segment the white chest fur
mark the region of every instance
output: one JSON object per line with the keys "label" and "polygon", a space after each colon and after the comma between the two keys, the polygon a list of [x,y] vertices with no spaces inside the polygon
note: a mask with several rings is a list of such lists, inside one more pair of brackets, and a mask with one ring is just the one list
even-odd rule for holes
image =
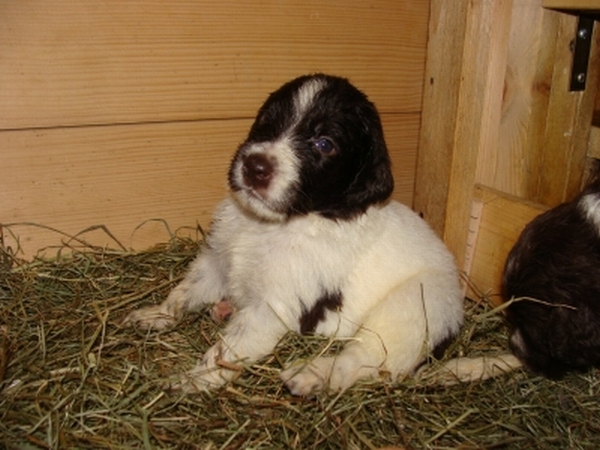
{"label": "white chest fur", "polygon": [[340,292],[342,305],[339,311],[327,311],[326,320],[320,322],[314,331],[324,334],[353,334],[368,310],[398,285],[418,272],[424,267],[437,267],[454,273],[451,257],[424,222],[411,210],[395,202],[373,207],[356,219],[348,221],[335,221],[313,214],[296,217],[284,223],[261,222],[249,217],[231,200],[225,200],[218,209],[209,244],[218,254],[225,272],[228,295],[232,303],[239,309],[258,303],[267,303],[288,328],[299,331],[299,320],[304,312],[311,309],[319,299],[328,294]]}

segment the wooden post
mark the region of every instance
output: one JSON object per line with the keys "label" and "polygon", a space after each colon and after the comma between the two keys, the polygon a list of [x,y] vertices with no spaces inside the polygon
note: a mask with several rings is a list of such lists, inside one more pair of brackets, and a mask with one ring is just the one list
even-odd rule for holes
{"label": "wooden post", "polygon": [[430,7],[429,34],[424,84],[423,108],[413,208],[421,213],[441,237],[444,231],[454,146],[454,136],[456,125],[456,112],[458,103],[465,31],[467,18],[467,1],[463,0],[454,1],[432,0]]}
{"label": "wooden post", "polygon": [[[432,29],[436,40],[430,40],[430,45],[439,45],[439,49],[429,48],[423,119],[417,173],[415,209],[423,212],[425,217],[442,236],[457,260],[459,267],[463,266],[473,189],[476,179],[477,159],[482,148],[496,145],[506,61],[506,45],[512,9],[512,0],[488,1],[483,0],[471,1],[462,0],[455,2],[432,1],[432,21],[441,19],[442,27]],[[443,30],[453,29],[459,35],[453,44],[459,47],[448,51],[439,43],[443,38]],[[436,100],[442,95],[450,96],[438,110]],[[440,64],[435,64],[432,60],[438,52],[446,59]],[[464,39],[460,39],[462,31],[458,22],[465,21]],[[443,80],[443,86],[435,86],[438,79]],[[458,62],[461,69],[449,67]],[[448,121],[444,127],[438,124],[444,121]],[[448,7],[452,10],[442,10]]]}

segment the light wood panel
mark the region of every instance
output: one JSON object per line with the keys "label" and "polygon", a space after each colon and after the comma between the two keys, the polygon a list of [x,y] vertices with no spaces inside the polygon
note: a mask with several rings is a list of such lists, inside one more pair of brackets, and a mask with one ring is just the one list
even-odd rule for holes
{"label": "light wood panel", "polygon": [[444,231],[454,148],[454,134],[456,125],[464,42],[467,17],[467,1],[458,1],[432,0],[429,23],[429,34],[423,103],[423,118],[420,136],[414,204],[415,209],[420,212],[436,232],[442,237]]}
{"label": "light wood panel", "polygon": [[478,157],[482,149],[494,145],[498,138],[498,128],[494,125],[499,121],[503,86],[504,69],[506,65],[506,45],[511,15],[512,1],[488,1],[470,2],[465,38],[465,43],[460,80],[460,94],[458,100],[456,126],[453,143],[456,156],[452,159],[453,166],[450,178],[447,209],[452,214],[452,218],[446,221],[443,237],[445,241],[456,257],[459,267],[463,266],[467,235],[467,228],[470,212],[470,200],[464,195],[472,190],[476,180],[476,172]]}
{"label": "light wood panel", "polygon": [[591,10],[596,11],[600,11],[600,0],[543,0],[543,6],[548,8],[552,8],[564,10],[580,11]]}
{"label": "light wood panel", "polygon": [[[429,0],[322,1],[276,0],[265,1],[151,0],[76,2],[65,0],[0,1],[0,193],[0,224],[29,222],[52,227],[72,235],[95,225],[105,225],[125,247],[141,248],[169,238],[162,223],[150,219],[165,219],[171,228],[207,226],[215,203],[226,195],[225,174],[231,156],[267,94],[298,75],[313,72],[326,72],[348,77],[376,103],[383,116],[396,176],[395,197],[412,204],[427,32]],[[55,232],[32,226],[12,226],[3,229],[5,237],[16,232],[27,255],[61,240]],[[91,243],[115,245],[102,231],[85,233]],[[140,223],[146,224],[134,233]]]}
{"label": "light wood panel", "polygon": [[[181,227],[195,228],[197,222],[207,230],[215,204],[226,196],[226,174],[230,158],[237,147],[244,139],[251,121],[241,119],[226,121],[208,121],[41,130],[0,131],[0,139],[7,150],[0,166],[0,209],[5,227],[4,234],[8,244],[15,249],[17,244],[11,237],[12,232],[18,236],[26,256],[31,257],[39,248],[59,244],[64,237],[52,231],[32,225],[9,225],[24,222],[48,226],[72,235],[95,225],[104,225],[127,248],[141,249],[168,240],[169,236],[163,222],[150,219],[164,219],[173,231]],[[396,186],[394,197],[408,204],[412,202],[420,113],[383,115],[384,128],[393,163]],[[108,245],[114,249],[117,245],[104,231],[87,232],[81,237],[96,245]],[[149,219],[139,230],[134,229]]]}
{"label": "light wood panel", "polygon": [[[576,17],[542,8],[542,0],[514,0],[510,1],[462,0],[445,9],[446,3],[441,0],[432,2],[432,17],[424,93],[423,124],[420,143],[416,185],[415,209],[423,212],[453,252],[461,269],[478,266],[481,253],[470,254],[469,233],[470,215],[474,197],[474,185],[480,184],[510,195],[550,207],[569,199],[579,191],[584,174],[594,100],[600,79],[600,34],[597,26],[594,35],[586,90],[581,92],[568,91],[572,55],[570,46],[576,30]],[[445,44],[441,30],[455,30],[456,47]],[[491,262],[484,258],[484,265]]]}
{"label": "light wood panel", "polygon": [[110,0],[98,1],[29,0],[25,1],[0,1],[0,129],[34,128],[79,125],[252,117],[266,95],[289,79],[308,72],[324,71],[348,77],[368,93],[383,112],[420,112],[427,31],[428,0],[390,1],[281,0],[275,1]]}
{"label": "light wood panel", "polygon": [[[553,80],[555,87],[564,86],[563,90],[554,88],[550,100],[544,144],[544,157],[538,196],[534,200],[546,205],[552,206],[572,198],[580,191],[583,178],[586,154],[592,120],[595,97],[600,81],[600,33],[598,27],[595,28],[586,85],[586,90],[577,93],[569,92],[567,87],[570,79],[570,70],[556,71]],[[558,52],[557,66],[570,68],[572,57],[564,49],[573,38],[575,30],[575,19],[562,14],[557,42],[563,42],[563,51]]]}
{"label": "light wood panel", "polygon": [[600,159],[600,127],[592,126],[590,131],[590,135],[587,152],[588,157],[594,158],[596,159]]}
{"label": "light wood panel", "polygon": [[539,174],[547,109],[551,90],[556,40],[556,20],[544,20],[544,9],[531,0],[514,0],[510,20],[507,24],[509,36],[502,51],[506,53],[506,65],[504,70],[499,70],[503,78],[502,94],[494,108],[499,113],[493,125],[498,136],[495,141],[479,150],[476,180],[507,193],[524,197],[534,196],[539,184]]}
{"label": "light wood panel", "polygon": [[468,281],[468,295],[473,298],[478,298],[483,294],[498,304],[501,300],[501,280],[507,255],[513,246],[526,224],[549,208],[537,203],[526,201],[515,196],[482,186],[476,186],[474,193],[474,202],[480,202],[479,217],[474,217],[478,223],[475,236],[471,268],[466,273]]}
{"label": "light wood panel", "polygon": [[595,33],[594,46],[589,65],[587,88],[584,92],[569,92],[569,86],[571,74],[572,54],[571,43],[574,38],[576,29],[576,18],[570,15],[549,11],[539,7],[539,2],[530,0],[515,0],[510,27],[510,36],[502,103],[502,113],[499,124],[499,138],[496,145],[483,148],[479,155],[477,181],[504,192],[551,206],[561,203],[577,194],[581,185],[595,94],[599,82],[599,34]]}

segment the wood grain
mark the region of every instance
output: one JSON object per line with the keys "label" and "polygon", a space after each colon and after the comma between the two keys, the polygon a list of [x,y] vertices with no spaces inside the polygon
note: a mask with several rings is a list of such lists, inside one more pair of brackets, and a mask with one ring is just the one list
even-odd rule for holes
{"label": "wood grain", "polygon": [[574,16],[540,8],[540,0],[515,0],[513,9],[502,106],[502,114],[499,126],[499,138],[496,148],[486,147],[479,156],[477,181],[504,192],[548,205],[553,206],[574,196],[580,189],[591,120],[592,105],[598,85],[598,34],[594,35],[596,43],[591,55],[587,89],[581,92],[570,92],[568,88],[571,74],[572,53],[571,44],[575,34],[576,20]]}
{"label": "wood grain", "polygon": [[460,88],[460,81],[467,14],[467,2],[461,1],[432,0],[429,24],[429,34],[423,96],[423,117],[420,138],[414,204],[415,210],[419,211],[438,234],[442,236],[444,231],[452,165],[456,124],[456,117]]}
{"label": "wood grain", "polygon": [[587,152],[587,156],[596,159],[600,159],[600,127],[592,126],[590,131],[590,135]]}
{"label": "wood grain", "polygon": [[369,94],[383,112],[420,112],[427,32],[428,0],[378,0],[373,2],[321,0],[238,1],[178,0],[107,0],[95,2],[58,0],[0,2],[0,129],[39,128],[88,125],[253,117],[265,96],[286,81],[304,73],[322,71],[348,77]]}
{"label": "wood grain", "polygon": [[468,297],[477,298],[484,294],[490,298],[497,304],[501,303],[501,280],[507,255],[515,243],[526,224],[538,215],[547,210],[546,206],[524,200],[514,196],[479,185],[475,189],[474,199],[483,203],[480,224],[475,245],[472,265],[467,277],[469,281]]}
{"label": "wood grain", "polygon": [[[4,131],[0,135],[7,151],[0,166],[1,187],[0,208],[5,237],[12,248],[18,245],[10,236],[12,232],[20,237],[20,245],[28,258],[43,247],[59,244],[64,237],[52,231],[32,225],[9,225],[27,222],[50,227],[74,235],[92,226],[103,225],[127,248],[142,249],[159,242],[164,242],[170,238],[163,221],[174,231],[183,226],[193,234],[197,223],[207,230],[215,204],[227,195],[226,176],[230,159],[238,145],[244,140],[251,121],[246,119],[224,121],[209,121],[70,128],[65,129]],[[384,114],[382,118],[393,164],[396,183],[394,197],[410,205],[413,195],[420,113],[407,114]],[[84,238],[95,245],[118,246],[105,232],[97,231],[85,233]]]}
{"label": "wood grain", "polygon": [[[376,103],[383,115],[396,178],[395,197],[412,205],[429,10],[429,0],[392,1],[276,0],[261,1],[155,0],[76,2],[65,0],[32,0],[0,3],[0,153],[0,223],[34,223],[52,227],[72,235],[95,225],[105,225],[125,247],[142,248],[169,238],[164,225],[155,219],[165,220],[171,228],[207,226],[215,204],[226,195],[225,174],[232,153],[245,136],[249,124],[267,95],[286,81],[304,73],[327,72],[347,77]],[[11,226],[3,235],[17,233],[27,256],[62,239],[56,233],[36,226]],[[86,232],[86,238],[95,244],[115,246],[103,231]]]}
{"label": "wood grain", "polygon": [[530,169],[539,159],[536,154],[541,146],[537,141],[543,141],[544,122],[550,89],[553,66],[554,44],[552,33],[542,39],[544,24],[544,9],[539,6],[539,1],[523,0],[514,0],[512,9],[506,53],[506,65],[501,103],[494,106],[501,111],[498,123],[494,123],[498,136],[497,142],[492,145],[482,147],[478,156],[477,181],[486,185],[510,194],[528,198],[528,186],[538,172]]}
{"label": "wood grain", "polygon": [[531,199],[549,206],[554,206],[573,197],[580,191],[584,171],[587,148],[592,120],[596,92],[600,83],[600,33],[597,26],[595,30],[585,91],[571,92],[568,89],[570,77],[570,66],[572,59],[569,43],[573,38],[576,27],[576,18],[560,13],[556,54],[552,83],[553,87],[549,101],[544,138],[544,148],[540,173],[540,183],[537,196]]}
{"label": "wood grain", "polygon": [[473,188],[475,184],[478,158],[483,149],[489,147],[494,148],[498,138],[498,125],[501,108],[509,26],[512,9],[512,1],[499,1],[489,2],[482,0],[469,3],[468,19],[466,31],[460,90],[458,102],[452,166],[447,204],[448,214],[444,231],[444,240],[455,256],[459,267],[463,267]]}
{"label": "wood grain", "polygon": [[547,8],[551,8],[563,10],[581,11],[590,10],[600,10],[600,1],[596,0],[543,0],[542,2],[543,6]]}
{"label": "wood grain", "polygon": [[[574,37],[576,18],[571,15],[544,9],[541,0],[485,1],[460,0],[451,5],[432,3],[424,94],[423,123],[420,140],[415,200],[415,209],[424,212],[427,219],[442,236],[454,254],[460,267],[480,267],[479,254],[471,254],[467,242],[475,185],[479,184],[522,199],[551,207],[574,196],[579,191],[586,169],[586,153],[590,139],[590,128],[599,79],[600,63],[598,26],[594,34],[586,91],[570,92],[568,88],[572,58],[570,43]],[[453,32],[455,47],[442,38],[444,29]],[[491,263],[488,257],[483,264]]]}

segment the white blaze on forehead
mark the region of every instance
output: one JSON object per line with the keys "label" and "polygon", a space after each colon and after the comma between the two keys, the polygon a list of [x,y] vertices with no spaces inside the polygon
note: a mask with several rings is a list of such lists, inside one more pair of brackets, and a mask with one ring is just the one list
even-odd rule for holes
{"label": "white blaze on forehead", "polygon": [[304,83],[297,92],[294,99],[295,111],[296,117],[301,117],[311,105],[315,97],[325,86],[325,80],[313,78]]}
{"label": "white blaze on forehead", "polygon": [[593,194],[588,194],[582,197],[579,202],[579,206],[586,216],[587,220],[589,220],[596,228],[600,235],[600,194],[595,193]]}
{"label": "white blaze on forehead", "polygon": [[[246,147],[235,163],[233,174],[236,186],[245,186],[245,189],[234,192],[235,197],[247,208],[251,210],[256,214],[268,220],[285,220],[285,213],[294,199],[300,180],[300,161],[294,150],[294,130],[299,121],[307,114],[317,95],[326,85],[326,80],[318,78],[310,78],[300,86],[294,95],[293,100],[294,107],[292,124],[277,137],[270,141],[254,143]],[[263,154],[273,165],[274,173],[267,187],[254,191],[252,187],[245,184],[243,172],[243,159],[252,154]]]}

